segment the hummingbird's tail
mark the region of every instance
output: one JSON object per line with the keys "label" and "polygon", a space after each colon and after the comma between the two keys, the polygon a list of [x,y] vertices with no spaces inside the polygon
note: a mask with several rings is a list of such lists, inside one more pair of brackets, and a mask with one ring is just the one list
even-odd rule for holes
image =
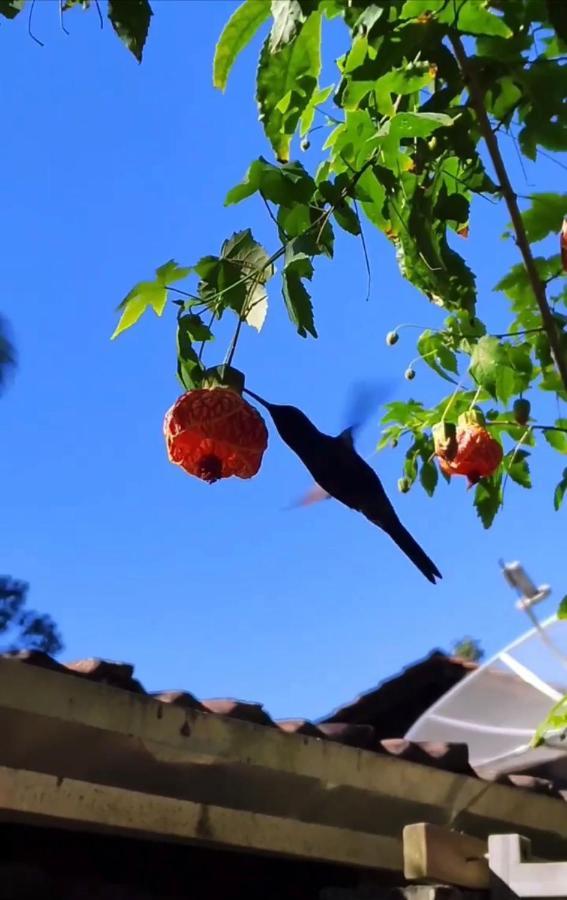
{"label": "hummingbird's tail", "polygon": [[436,583],[436,578],[442,578],[441,574],[433,562],[403,525],[398,521],[393,528],[387,528],[387,532],[397,545],[402,550],[429,581],[434,584]]}

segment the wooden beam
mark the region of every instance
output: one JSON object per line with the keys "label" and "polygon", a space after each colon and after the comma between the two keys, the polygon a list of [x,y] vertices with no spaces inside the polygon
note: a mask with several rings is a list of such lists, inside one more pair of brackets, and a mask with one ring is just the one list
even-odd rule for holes
{"label": "wooden beam", "polygon": [[268,853],[309,860],[324,861],[368,868],[387,868],[399,870],[400,843],[391,838],[356,831],[237,810],[57,777],[36,772],[0,767],[0,821],[19,821],[34,825],[45,824],[93,832],[112,832],[135,837],[229,847],[253,853]]}
{"label": "wooden beam", "polygon": [[448,828],[427,823],[418,823],[405,826],[403,832],[404,876],[409,880],[425,880],[472,889],[487,889],[489,885],[489,869],[486,857],[487,851],[486,842],[452,830]]}

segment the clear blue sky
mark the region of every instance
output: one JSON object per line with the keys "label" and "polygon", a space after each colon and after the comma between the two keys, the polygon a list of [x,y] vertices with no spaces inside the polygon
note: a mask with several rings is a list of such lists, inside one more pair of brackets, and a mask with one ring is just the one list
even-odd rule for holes
{"label": "clear blue sky", "polygon": [[[101,34],[95,12],[68,14],[69,37],[60,32],[55,2],[35,4],[33,31],[46,43],[42,49],[28,38],[26,16],[1,27],[3,105],[0,309],[11,321],[20,356],[18,375],[0,402],[2,509],[0,529],[1,570],[31,582],[30,604],[56,617],[67,643],[63,659],[96,656],[132,662],[147,689],[186,688],[201,697],[230,696],[263,702],[272,715],[317,717],[433,649],[471,632],[491,653],[526,628],[498,569],[497,558],[521,559],[535,579],[552,583],[557,600],[565,591],[565,514],[552,511],[552,490],[565,462],[545,447],[539,455],[531,493],[509,483],[505,509],[489,532],[481,529],[462,479],[441,487],[432,501],[418,488],[403,497],[396,490],[402,454],[391,449],[373,460],[403,519],[445,575],[442,584],[433,588],[380,531],[332,501],[300,512],[284,508],[310,485],[305,471],[273,431],[260,475],[249,483],[235,479],[210,486],[187,477],[167,462],[161,430],[163,414],[180,392],[175,377],[173,310],[160,321],[152,315],[112,344],[116,305],[134,283],[172,256],[185,265],[217,249],[231,231],[247,226],[273,250],[277,239],[262,207],[254,201],[225,210],[222,199],[253,158],[269,151],[257,120],[252,88],[257,44],[238,62],[225,97],[211,88],[213,46],[233,3],[171,0],[156,7],[143,65],[139,66],[106,26]],[[396,348],[385,347],[384,334],[400,322],[438,325],[443,315],[399,277],[389,242],[369,235],[373,280],[372,300],[365,302],[366,278],[359,242],[340,235],[334,263],[319,265],[313,289],[320,339],[302,341],[288,321],[275,283],[265,331],[245,333],[236,360],[253,388],[274,401],[299,404],[323,430],[340,429],[351,382],[363,378],[390,380],[393,397],[432,400],[446,389],[421,367],[411,386],[402,377],[419,332],[406,331]],[[489,290],[515,259],[513,243],[498,239],[506,216],[481,199],[475,204],[469,241],[458,243],[479,275],[481,306],[499,328],[507,323],[504,299]],[[520,193],[555,187],[562,173],[544,161],[522,174],[512,145],[505,147]],[[362,434],[361,453],[370,453],[377,437],[377,414]],[[330,64],[346,43],[336,28],[327,47]],[[305,155],[308,166],[317,164],[316,148]]]}

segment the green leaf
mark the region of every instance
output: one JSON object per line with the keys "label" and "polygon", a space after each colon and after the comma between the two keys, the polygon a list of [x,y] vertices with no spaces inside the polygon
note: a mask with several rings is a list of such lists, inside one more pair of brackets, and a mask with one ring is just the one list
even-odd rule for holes
{"label": "green leaf", "polygon": [[357,236],[361,234],[360,220],[354,209],[352,209],[344,200],[342,203],[333,209],[333,216],[342,229],[353,235]]}
{"label": "green leaf", "polygon": [[282,285],[284,300],[290,319],[296,325],[299,336],[306,337],[308,333],[317,338],[317,332],[314,324],[313,311],[310,296],[303,283],[303,279],[311,280],[313,273],[313,267],[308,255],[295,249],[295,242],[290,242],[286,247],[282,277]]}
{"label": "green leaf", "polygon": [[477,485],[475,490],[474,503],[477,513],[485,529],[489,529],[502,503],[502,474],[499,472],[489,478],[482,479]]}
{"label": "green leaf", "polygon": [[560,603],[557,611],[557,615],[558,619],[563,620],[567,619],[567,594],[562,599]]}
{"label": "green leaf", "polygon": [[504,467],[510,478],[518,484],[525,488],[532,488],[530,472],[527,460],[530,454],[526,451],[519,449],[514,450],[505,455],[503,462]]}
{"label": "green leaf", "polygon": [[553,706],[546,719],[538,728],[531,743],[531,747],[537,747],[544,743],[547,736],[552,734],[557,735],[562,735],[567,727],[567,697],[563,697],[560,701]]}
{"label": "green leaf", "polygon": [[453,125],[454,119],[446,114],[438,113],[401,112],[394,115],[379,131],[379,135],[394,135],[398,138],[408,138],[427,137],[441,127],[449,127]]}
{"label": "green leaf", "polygon": [[175,260],[172,259],[156,269],[156,279],[160,284],[164,284],[174,283],[187,277],[191,271],[190,267],[180,267]]}
{"label": "green leaf", "polygon": [[290,162],[281,166],[276,166],[261,157],[251,164],[243,181],[230,190],[225,200],[225,206],[237,203],[259,191],[265,199],[286,207],[291,207],[297,203],[308,203],[313,196],[316,186],[314,181],[299,162]]}
{"label": "green leaf", "polygon": [[445,370],[448,370],[456,374],[458,373],[456,354],[446,346],[443,334],[434,332],[428,329],[421,334],[417,343],[417,349],[425,363],[444,379],[456,385],[455,380],[448,376]]}
{"label": "green leaf", "polygon": [[[321,15],[317,12],[310,15],[296,37],[275,53],[271,52],[270,40],[266,41],[261,52],[257,78],[257,98],[261,121],[278,161],[287,162],[292,138],[300,118],[316,89],[321,66],[320,52],[321,34]],[[289,98],[283,111],[280,104],[289,94]]]}
{"label": "green leaf", "polygon": [[317,107],[322,106],[333,92],[333,85],[329,87],[315,91],[312,96],[300,117],[300,136],[303,137],[308,133],[312,125]]}
{"label": "green leaf", "polygon": [[483,336],[473,347],[469,371],[478,386],[484,388],[492,397],[497,398],[497,387],[501,373],[501,367],[506,365],[505,353],[502,346],[497,338],[490,336]]}
{"label": "green leaf", "polygon": [[0,14],[9,19],[15,18],[22,10],[26,0],[0,0]]}
{"label": "green leaf", "polygon": [[214,309],[219,317],[224,308],[230,308],[247,320],[251,313],[252,323],[256,328],[260,319],[260,311],[258,307],[263,306],[264,310],[261,322],[265,316],[267,297],[264,290],[260,296],[260,290],[274,274],[274,268],[264,248],[254,240],[250,229],[235,234],[223,243],[219,257],[210,256],[203,258],[193,267],[201,279],[198,288],[199,294],[210,308]]}
{"label": "green leaf", "polygon": [[565,431],[558,431],[544,430],[544,436],[548,444],[555,449],[564,454],[567,454],[567,419],[558,419],[555,423],[555,427],[565,429]]}
{"label": "green leaf", "polygon": [[263,23],[270,17],[270,0],[245,0],[230,17],[223,30],[215,48],[213,67],[213,86],[224,92],[230,72],[238,56],[250,42]]}
{"label": "green leaf", "polygon": [[273,53],[276,52],[295,39],[306,19],[306,15],[299,0],[285,0],[285,3],[280,0],[272,0],[271,9],[273,19],[273,23],[270,35],[270,48]]}
{"label": "green leaf", "polygon": [[528,240],[533,243],[543,240],[549,234],[560,234],[563,218],[567,213],[567,194],[545,193],[540,193],[531,196],[532,206],[522,214]]}
{"label": "green leaf", "polygon": [[431,460],[423,463],[420,472],[420,482],[428,495],[432,497],[438,482],[438,470],[436,465]]}
{"label": "green leaf", "polygon": [[[487,8],[489,4],[487,0],[470,0],[459,5],[457,24],[458,29],[463,32],[474,35],[480,35],[499,36],[505,38],[511,38],[513,34],[512,30],[507,26],[503,19],[489,12]],[[454,12],[447,9],[445,15],[450,17],[450,24],[454,26]],[[452,3],[447,5],[451,7]]]}
{"label": "green leaf", "polygon": [[560,481],[557,485],[554,492],[554,507],[556,511],[558,511],[563,501],[565,493],[567,492],[567,467],[563,471],[562,477]]}
{"label": "green leaf", "polygon": [[123,312],[110,340],[114,340],[120,334],[134,325],[150,306],[158,316],[162,316],[167,300],[167,291],[164,284],[156,281],[138,283],[124,299],[117,308]]}
{"label": "green leaf", "polygon": [[201,380],[204,369],[192,345],[193,341],[207,341],[213,339],[210,330],[196,315],[185,315],[178,318],[177,335],[177,355],[178,359],[177,374],[182,385],[188,390],[192,389],[198,386]]}
{"label": "green leaf", "polygon": [[149,28],[151,17],[153,13],[148,0],[108,0],[108,16],[115,32],[140,63]]}

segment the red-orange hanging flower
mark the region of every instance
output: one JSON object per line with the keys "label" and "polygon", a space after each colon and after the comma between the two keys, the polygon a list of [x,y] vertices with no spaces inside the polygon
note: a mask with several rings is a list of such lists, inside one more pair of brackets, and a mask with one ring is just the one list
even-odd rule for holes
{"label": "red-orange hanging flower", "polygon": [[462,475],[467,477],[469,487],[477,483],[481,478],[490,476],[498,469],[503,457],[502,445],[490,435],[485,426],[485,419],[479,410],[472,410],[459,416],[456,431],[451,431],[451,426],[447,425],[438,426],[433,430],[435,451],[441,470],[449,476]]}
{"label": "red-orange hanging flower", "polygon": [[169,460],[182,468],[188,473],[210,483],[233,476],[250,478],[257,474],[267,445],[268,435],[264,421],[256,409],[246,402],[238,392],[229,387],[216,387],[192,390],[180,397],[165,416],[164,429]]}

